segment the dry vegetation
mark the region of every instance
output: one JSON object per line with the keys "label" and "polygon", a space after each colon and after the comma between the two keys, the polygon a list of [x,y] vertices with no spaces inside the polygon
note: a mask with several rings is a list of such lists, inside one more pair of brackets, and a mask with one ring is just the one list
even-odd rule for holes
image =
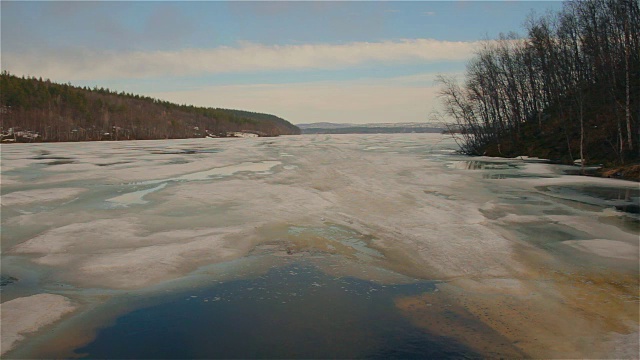
{"label": "dry vegetation", "polygon": [[580,159],[582,164],[612,166],[636,164],[640,161],[640,12],[637,0],[568,1],[561,12],[527,19],[527,36],[521,37],[513,33],[502,35],[495,41],[488,41],[469,64],[462,86],[450,78],[441,78],[442,94],[447,114],[453,117],[461,130],[461,148],[465,153],[475,155],[508,156],[528,155],[546,158],[564,163],[573,163]]}

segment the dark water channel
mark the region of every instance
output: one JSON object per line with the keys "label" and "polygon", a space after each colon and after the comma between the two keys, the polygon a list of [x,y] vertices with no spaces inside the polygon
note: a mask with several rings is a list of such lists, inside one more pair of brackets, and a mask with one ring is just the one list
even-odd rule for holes
{"label": "dark water channel", "polygon": [[548,186],[540,188],[541,190],[572,197],[590,204],[608,207],[613,207],[619,211],[634,214],[640,214],[640,189],[622,188],[598,186]]}
{"label": "dark water channel", "polygon": [[118,318],[114,325],[100,330],[95,341],[75,351],[82,358],[122,359],[133,358],[323,358],[477,358],[478,355],[450,339],[428,335],[414,326],[395,309],[393,298],[433,291],[435,287],[433,281],[399,285],[383,285],[353,278],[341,278],[330,276],[311,266],[294,264],[272,269],[262,276],[252,279],[230,281],[207,288],[170,295],[154,305],[136,310]]}

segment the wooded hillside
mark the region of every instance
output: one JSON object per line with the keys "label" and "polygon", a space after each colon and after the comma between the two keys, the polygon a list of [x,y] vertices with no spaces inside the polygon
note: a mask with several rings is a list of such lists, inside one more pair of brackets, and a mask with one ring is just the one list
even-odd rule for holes
{"label": "wooded hillside", "polygon": [[5,135],[9,131],[20,132],[28,138],[34,134],[32,141],[78,141],[183,138],[204,137],[208,134],[222,136],[229,132],[245,131],[252,132],[265,136],[272,136],[301,133],[298,128],[287,121],[272,115],[236,110],[179,105],[143,96],[114,91],[97,87],[92,89],[76,87],[69,84],[58,84],[47,80],[19,77],[3,72],[0,76],[0,129]]}
{"label": "wooded hillside", "polygon": [[463,131],[462,150],[469,154],[500,156],[530,155],[571,163],[582,158],[583,163],[613,165],[640,162],[640,12],[638,0],[586,0],[566,2],[559,13],[530,18],[526,21],[527,35],[523,37],[510,33],[494,41],[488,41],[469,64],[462,86],[451,78],[441,78],[443,99],[448,116],[452,116]]}

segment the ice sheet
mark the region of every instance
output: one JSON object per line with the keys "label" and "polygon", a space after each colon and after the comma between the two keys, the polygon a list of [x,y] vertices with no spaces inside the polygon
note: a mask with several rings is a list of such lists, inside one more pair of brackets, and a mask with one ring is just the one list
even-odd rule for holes
{"label": "ice sheet", "polygon": [[4,206],[18,206],[36,203],[38,204],[42,204],[54,201],[65,200],[71,199],[76,196],[85,191],[87,189],[77,188],[51,188],[47,189],[43,189],[20,191],[11,192],[0,197],[1,204]]}
{"label": "ice sheet", "polygon": [[638,246],[619,241],[600,239],[593,239],[591,240],[571,240],[562,242],[565,244],[580,250],[602,256],[607,257],[631,260],[638,260]]}
{"label": "ice sheet", "polygon": [[[637,323],[637,292],[637,268],[630,268],[629,253],[638,250],[636,217],[593,203],[582,203],[577,196],[543,191],[541,187],[586,184],[635,189],[638,184],[615,180],[560,175],[556,167],[529,159],[470,158],[457,154],[454,140],[439,134],[404,134],[400,135],[330,135],[286,136],[270,139],[203,139],[60,144],[15,144],[2,146],[2,253],[13,261],[3,263],[3,275],[29,271],[38,281],[3,289],[3,296],[22,286],[37,291],[62,283],[74,288],[81,299],[85,293],[122,289],[133,292],[178,285],[211,264],[245,260],[254,248],[261,254],[275,254],[278,262],[290,258],[305,259],[340,276],[370,277],[384,272],[422,279],[447,281],[452,286],[442,288],[455,303],[468,296],[477,307],[467,309],[481,319],[484,307],[504,323],[485,321],[496,331],[505,333],[522,325],[535,309],[555,308],[568,321],[578,316],[600,336],[613,330],[626,335]],[[587,356],[600,341],[588,346],[574,341],[569,327],[536,342],[513,338],[524,353],[531,354],[531,345],[555,351],[534,354],[540,357]],[[578,273],[598,278],[597,270],[605,267],[627,288],[581,283],[586,292],[601,296],[593,301],[575,304],[571,287]],[[554,317],[539,317],[526,336],[553,326]],[[613,327],[589,320],[603,317],[615,320],[611,324],[629,320],[632,326]],[[636,294],[635,303],[624,303],[629,291]],[[561,340],[571,345],[572,352],[562,352]],[[335,228],[353,235],[336,237]],[[494,306],[485,296],[500,297]],[[24,206],[41,207],[27,214]],[[614,304],[598,311],[596,304]],[[290,234],[289,229],[306,229],[298,234]],[[609,289],[603,294],[597,286]]]}

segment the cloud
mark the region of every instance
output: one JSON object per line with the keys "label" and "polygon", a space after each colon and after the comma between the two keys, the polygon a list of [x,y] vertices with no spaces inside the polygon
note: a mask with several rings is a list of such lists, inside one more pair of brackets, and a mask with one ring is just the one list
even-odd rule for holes
{"label": "cloud", "polygon": [[375,42],[357,42],[341,44],[264,45],[252,43],[244,43],[234,47],[221,47],[210,49],[185,49],[177,51],[137,51],[121,52],[93,51],[86,49],[63,49],[44,53],[38,52],[3,53],[2,65],[3,69],[19,75],[23,74],[41,76],[60,81],[166,77],[191,76],[207,74],[234,73],[279,70],[338,69],[373,63],[388,64],[395,64],[463,60],[470,58],[479,42],[462,42],[442,41],[431,39],[412,39],[408,40]]}
{"label": "cloud", "polygon": [[436,12],[432,11],[426,11],[428,12],[423,12],[424,15],[431,16],[435,16],[436,14]]}
{"label": "cloud", "polygon": [[[144,28],[140,35],[140,39],[135,42],[144,43],[154,43],[160,45],[165,44],[177,44],[189,38],[189,34],[194,32],[195,26],[179,6],[171,2],[159,3],[149,14],[144,24]],[[215,36],[213,33],[208,36]]]}
{"label": "cloud", "polygon": [[303,123],[327,121],[334,122],[365,123],[398,122],[425,122],[430,120],[429,115],[439,104],[437,97],[438,88],[432,82],[433,74],[419,74],[412,76],[408,76],[386,79],[370,79],[355,81],[328,81],[304,83],[209,86],[189,90],[151,93],[146,95],[179,103],[194,104],[200,106],[235,108],[275,114],[295,123]]}

